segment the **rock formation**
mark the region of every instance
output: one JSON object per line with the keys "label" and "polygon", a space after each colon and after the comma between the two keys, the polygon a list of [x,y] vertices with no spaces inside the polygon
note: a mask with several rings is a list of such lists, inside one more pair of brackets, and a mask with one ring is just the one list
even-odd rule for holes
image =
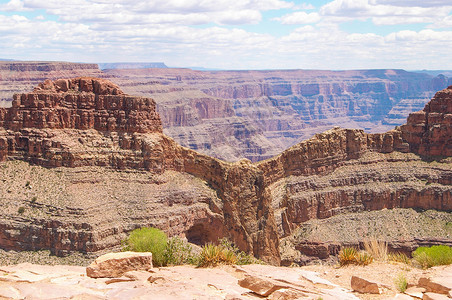
{"label": "rock formation", "polygon": [[[452,81],[443,75],[433,76],[421,73],[408,72],[401,70],[356,70],[344,71],[298,70],[238,71],[197,71],[186,69],[138,69],[134,70],[110,70],[104,71],[118,84],[131,94],[147,96],[151,94],[155,100],[164,126],[164,132],[181,144],[206,154],[229,161],[236,161],[244,157],[254,162],[270,158],[291,146],[318,133],[335,126],[364,129],[368,132],[384,132],[404,123],[408,114],[421,109],[437,90],[447,87]],[[215,114],[206,115],[199,107],[212,107],[215,102]]]}
{"label": "rock formation", "polygon": [[[275,157],[256,164],[244,159],[235,163],[227,163],[180,146],[162,133],[162,128],[153,99],[125,95],[115,84],[98,78],[77,78],[69,80],[44,81],[31,93],[15,96],[13,107],[0,110],[0,160],[22,160],[28,163],[4,162],[1,201],[3,215],[0,221],[0,247],[7,249],[49,249],[58,254],[76,251],[91,253],[117,247],[128,231],[142,226],[157,226],[171,235],[183,235],[190,241],[200,244],[214,242],[220,237],[228,237],[241,249],[275,264],[279,263],[279,239],[290,235],[304,222],[310,219],[325,218],[349,211],[378,210],[384,208],[407,207],[427,209],[452,210],[451,165],[448,160],[438,160],[432,169],[427,160],[450,156],[452,86],[438,93],[421,113],[410,115],[407,125],[381,134],[367,134],[363,130],[334,128],[296,145]],[[55,168],[47,169],[30,166],[26,163]]]}
{"label": "rock formation", "polygon": [[87,76],[102,77],[104,76],[96,64],[90,64],[63,62],[36,62],[0,61],[0,105],[3,104],[9,106],[12,100],[13,94],[26,92],[31,90],[38,84],[46,79],[73,78],[81,76]]}

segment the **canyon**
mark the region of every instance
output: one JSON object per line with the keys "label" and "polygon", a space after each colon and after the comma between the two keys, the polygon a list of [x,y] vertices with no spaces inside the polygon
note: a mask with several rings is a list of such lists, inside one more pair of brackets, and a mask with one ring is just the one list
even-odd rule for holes
{"label": "canyon", "polygon": [[166,68],[162,63],[100,64],[102,71],[94,64],[82,64],[59,62],[0,62],[0,100],[6,107],[11,106],[13,94],[28,91],[46,79],[52,79],[91,76],[108,79],[120,86],[128,94],[154,98],[162,121],[163,132],[181,145],[211,156],[232,162],[246,158],[254,162],[270,158],[301,141],[335,126],[362,129],[369,133],[385,132],[404,123],[409,113],[422,109],[436,91],[443,89],[452,84],[452,79],[444,75],[435,73],[408,72],[401,70],[351,70],[347,71],[303,70],[221,71],[198,71],[187,69]]}
{"label": "canyon", "polygon": [[181,146],[164,133],[156,101],[147,97],[127,95],[117,84],[103,78],[79,77],[71,79],[47,80],[37,85],[32,92],[16,94],[10,108],[0,108],[0,188],[0,245],[1,249],[30,250],[48,249],[57,255],[65,255],[74,251],[90,254],[120,248],[120,244],[130,230],[145,226],[156,226],[171,236],[183,236],[190,242],[201,245],[226,236],[242,250],[272,264],[297,262],[288,256],[287,252],[310,253],[303,245],[311,241],[302,240],[299,230],[308,220],[327,219],[342,214],[395,208],[452,211],[452,87],[439,91],[421,111],[410,114],[405,124],[383,133],[368,133],[360,129],[333,128],[295,145],[276,156],[256,163],[243,159],[233,163],[223,161]]}

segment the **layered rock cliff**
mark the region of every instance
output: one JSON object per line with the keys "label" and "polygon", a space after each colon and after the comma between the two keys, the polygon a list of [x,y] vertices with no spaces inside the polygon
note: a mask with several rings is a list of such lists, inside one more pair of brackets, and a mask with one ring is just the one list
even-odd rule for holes
{"label": "layered rock cliff", "polygon": [[[78,78],[69,80],[44,81],[31,93],[16,95],[13,107],[0,110],[0,157],[3,175],[1,194],[0,247],[7,249],[50,249],[59,255],[76,250],[89,253],[117,247],[128,231],[141,226],[157,226],[171,235],[183,235],[190,241],[201,244],[227,236],[242,249],[272,263],[279,263],[279,240],[294,233],[301,224],[309,219],[326,218],[342,213],[386,208],[407,207],[425,209],[452,210],[452,171],[450,162],[452,101],[452,87],[438,93],[422,112],[411,115],[406,125],[381,134],[369,134],[362,130],[334,128],[292,147],[275,157],[256,164],[244,159],[235,163],[227,163],[180,146],[163,134],[159,117],[153,99],[125,95],[115,84],[97,78]],[[209,108],[203,108],[208,115]]]}
{"label": "layered rock cliff", "polygon": [[[185,235],[190,241],[202,244],[227,235],[241,248],[274,263],[278,263],[278,241],[269,203],[270,199],[263,183],[261,172],[248,163],[228,164],[180,146],[162,133],[161,123],[152,99],[125,95],[116,85],[101,79],[91,78],[77,78],[69,80],[44,81],[31,93],[16,95],[12,108],[0,109],[0,160],[20,160],[47,167],[57,167],[56,171],[39,170],[49,181],[56,180],[57,174],[63,174],[59,186],[49,193],[33,175],[19,187],[5,175],[2,199],[5,214],[1,221],[0,246],[7,249],[32,249],[50,248],[54,253],[63,254],[69,251],[95,252],[117,246],[128,230],[144,226],[158,226],[172,235]],[[14,174],[23,172],[8,164],[4,168]],[[27,205],[26,213],[17,213],[20,205]],[[29,186],[41,186],[40,191],[29,191]],[[123,175],[115,169],[127,171]],[[50,186],[58,183],[50,182]]]}
{"label": "layered rock cliff", "polygon": [[[141,95],[151,95],[156,101],[166,133],[183,145],[228,161],[234,161],[245,157],[255,162],[272,157],[291,146],[318,133],[335,126],[364,129],[368,132],[384,132],[404,123],[408,114],[421,109],[437,90],[447,87],[449,79],[441,74],[436,77],[430,75],[399,70],[372,70],[338,71],[306,70],[238,71],[195,71],[187,69],[141,69],[137,70],[111,70],[105,71],[112,79],[130,93]],[[208,106],[222,101],[223,106],[216,106],[226,112],[207,115],[197,109],[195,105]],[[214,128],[221,128],[221,139],[217,139],[218,133]]]}
{"label": "layered rock cliff", "polygon": [[81,76],[89,76],[102,77],[104,76],[96,64],[90,64],[63,62],[28,62],[6,61],[0,61],[0,106],[10,106],[13,94],[26,92],[31,90],[40,83],[48,79],[73,78]]}

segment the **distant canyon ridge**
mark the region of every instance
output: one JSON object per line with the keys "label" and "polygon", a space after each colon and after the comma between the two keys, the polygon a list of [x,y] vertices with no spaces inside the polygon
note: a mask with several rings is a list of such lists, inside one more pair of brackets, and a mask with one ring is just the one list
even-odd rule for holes
{"label": "distant canyon ridge", "polygon": [[164,133],[176,140],[181,145],[227,161],[236,161],[244,157],[254,162],[269,158],[297,143],[334,126],[349,128],[360,128],[370,133],[384,132],[404,123],[410,113],[422,109],[435,93],[452,84],[452,79],[441,74],[436,76],[426,72],[409,72],[402,70],[357,70],[343,71],[309,70],[227,71],[198,71],[187,69],[163,68],[164,64],[102,64],[102,71],[97,64],[88,64],[57,62],[7,62],[0,62],[0,101],[3,106],[10,107],[13,94],[28,91],[45,79],[68,78],[83,76],[91,76],[108,79],[117,84],[128,94],[154,98],[157,104],[157,109],[162,121]]}

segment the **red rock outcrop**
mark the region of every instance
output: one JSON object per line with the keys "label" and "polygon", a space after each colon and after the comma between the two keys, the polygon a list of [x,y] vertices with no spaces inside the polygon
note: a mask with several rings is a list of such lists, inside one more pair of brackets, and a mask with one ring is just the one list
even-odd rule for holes
{"label": "red rock outcrop", "polygon": [[127,96],[115,85],[105,80],[84,77],[70,80],[61,79],[54,82],[48,80],[40,84],[32,93],[15,95],[11,109],[0,109],[0,126],[15,131],[25,128],[74,129],[95,129],[101,131],[134,132],[144,133],[149,132],[162,132],[160,117],[155,110],[155,102],[149,98],[140,98]]}
{"label": "red rock outcrop", "polygon": [[403,138],[410,144],[410,151],[425,156],[452,156],[452,85],[449,88],[438,92],[422,111],[410,114],[407,120],[407,124],[402,126],[401,130],[403,134]]}

